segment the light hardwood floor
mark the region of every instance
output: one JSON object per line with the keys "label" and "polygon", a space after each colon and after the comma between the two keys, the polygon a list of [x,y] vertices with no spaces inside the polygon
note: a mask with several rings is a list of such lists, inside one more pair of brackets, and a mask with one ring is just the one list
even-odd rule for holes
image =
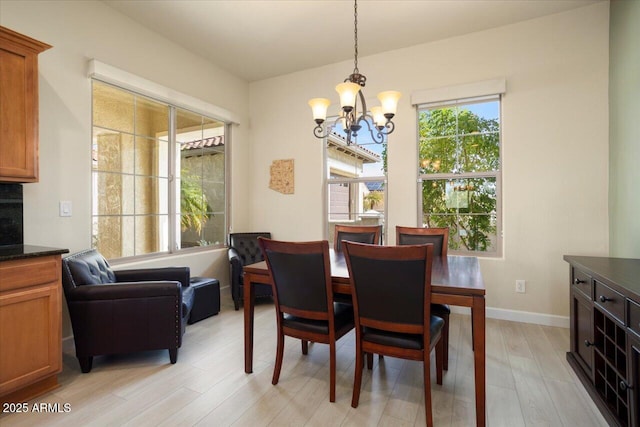
{"label": "light hardwood floor", "polygon": [[[243,311],[234,311],[227,289],[222,289],[223,307],[220,314],[187,327],[177,364],[171,366],[167,351],[95,358],[92,373],[81,374],[71,343],[65,343],[63,373],[59,376],[60,388],[30,402],[29,409],[34,403],[71,404],[69,413],[42,413],[0,414],[0,426],[11,426],[227,426],[418,426],[425,425],[420,363],[386,357],[380,360],[376,356],[372,372],[365,370],[359,408],[350,408],[354,365],[354,333],[350,333],[338,341],[336,403],[329,403],[328,345],[311,344],[308,356],[302,356],[299,341],[287,338],[282,371],[278,386],[271,385],[276,346],[274,309],[271,303],[257,304],[254,373],[248,376],[243,369]],[[569,329],[557,328],[487,319],[487,414],[489,426],[514,426],[534,425],[583,427],[607,425],[565,360],[565,353],[569,346]],[[435,385],[435,367],[432,363],[432,395],[435,426],[473,426],[475,422],[470,317],[453,313],[451,317],[449,367],[442,386]]]}

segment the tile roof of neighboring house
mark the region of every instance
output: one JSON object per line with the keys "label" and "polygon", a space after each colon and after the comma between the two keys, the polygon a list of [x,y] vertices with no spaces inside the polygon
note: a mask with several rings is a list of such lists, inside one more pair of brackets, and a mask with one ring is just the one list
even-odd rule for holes
{"label": "tile roof of neighboring house", "polygon": [[340,135],[335,132],[330,132],[328,140],[337,150],[350,154],[355,157],[358,157],[362,159],[364,163],[376,163],[381,161],[381,157],[376,153],[361,146],[356,144],[347,145],[346,138]]}
{"label": "tile roof of neighboring house", "polygon": [[181,150],[188,150],[205,148],[207,147],[220,146],[224,145],[224,135],[219,135],[221,136],[216,136],[193,141],[187,142],[181,144]]}

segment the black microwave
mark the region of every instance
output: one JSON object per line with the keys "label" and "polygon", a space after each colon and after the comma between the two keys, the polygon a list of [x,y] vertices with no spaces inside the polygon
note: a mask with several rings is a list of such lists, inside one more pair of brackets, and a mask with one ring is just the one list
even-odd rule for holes
{"label": "black microwave", "polygon": [[22,184],[4,184],[0,183],[0,246],[15,245],[23,245],[23,191]]}

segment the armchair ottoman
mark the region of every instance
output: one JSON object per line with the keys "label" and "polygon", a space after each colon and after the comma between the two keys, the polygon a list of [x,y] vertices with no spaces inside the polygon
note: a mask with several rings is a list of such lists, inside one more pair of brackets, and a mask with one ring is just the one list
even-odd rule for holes
{"label": "armchair ottoman", "polygon": [[190,288],[192,288],[194,293],[194,304],[189,317],[188,323],[192,324],[211,316],[218,314],[220,310],[220,287],[219,280],[214,278],[198,277],[192,277],[190,281]]}

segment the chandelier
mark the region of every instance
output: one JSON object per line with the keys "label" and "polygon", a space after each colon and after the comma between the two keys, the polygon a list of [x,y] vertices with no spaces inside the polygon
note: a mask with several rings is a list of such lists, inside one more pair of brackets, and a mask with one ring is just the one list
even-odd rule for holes
{"label": "chandelier", "polygon": [[332,124],[323,126],[326,119],[327,110],[330,104],[330,100],[325,98],[313,98],[309,102],[313,112],[313,116],[316,126],[313,131],[314,135],[318,138],[325,138],[340,124],[347,136],[346,141],[349,146],[352,141],[352,137],[356,137],[365,124],[373,141],[377,143],[383,143],[386,136],[394,131],[395,125],[391,120],[395,115],[401,93],[396,91],[385,91],[377,94],[382,106],[375,106],[368,110],[362,90],[366,82],[366,77],[358,71],[358,63],[357,0],[354,0],[354,72],[335,88],[339,95],[341,107],[340,114]]}

